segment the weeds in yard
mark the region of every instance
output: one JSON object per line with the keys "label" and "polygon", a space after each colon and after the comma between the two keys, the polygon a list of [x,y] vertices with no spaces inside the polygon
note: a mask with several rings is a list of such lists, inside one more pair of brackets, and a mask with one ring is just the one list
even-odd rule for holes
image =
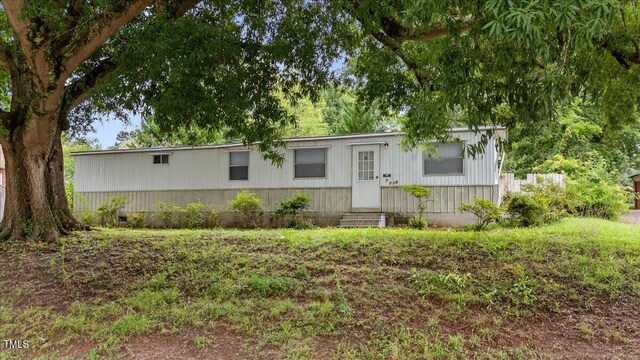
{"label": "weeds in yard", "polygon": [[[46,349],[33,342],[46,355],[87,341],[95,345],[88,357],[114,357],[133,337],[148,334],[196,334],[189,342],[197,352],[207,351],[215,338],[209,334],[222,328],[238,336],[246,357],[266,349],[276,358],[396,359],[449,358],[528,358],[541,356],[526,343],[504,348],[501,341],[516,325],[521,328],[540,314],[562,320],[565,312],[579,312],[612,301],[637,307],[640,282],[640,232],[635,227],[597,220],[569,219],[549,227],[529,229],[499,229],[480,232],[395,229],[328,229],[304,231],[278,230],[237,231],[233,230],[132,230],[108,229],[66,237],[57,249],[34,243],[26,247],[8,243],[0,270],[0,338],[22,337],[50,339]],[[637,337],[625,327],[598,327],[597,335],[616,346],[634,346]],[[586,325],[573,325],[574,336],[594,339]],[[27,261],[35,265],[30,273],[14,271]]]}

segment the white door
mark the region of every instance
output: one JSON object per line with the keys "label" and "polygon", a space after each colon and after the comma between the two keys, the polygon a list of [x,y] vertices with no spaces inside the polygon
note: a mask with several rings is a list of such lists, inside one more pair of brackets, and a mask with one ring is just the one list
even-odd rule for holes
{"label": "white door", "polygon": [[381,212],[381,193],[379,175],[379,145],[357,145],[352,147],[352,211],[357,212]]}

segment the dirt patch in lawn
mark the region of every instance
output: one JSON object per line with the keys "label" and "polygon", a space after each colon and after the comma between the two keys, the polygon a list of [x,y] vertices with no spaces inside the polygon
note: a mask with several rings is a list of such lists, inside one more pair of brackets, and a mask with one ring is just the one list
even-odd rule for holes
{"label": "dirt patch in lawn", "polygon": [[29,352],[9,352],[10,359],[40,356],[82,358],[95,354],[106,358],[159,359],[331,358],[340,359],[418,359],[430,355],[436,358],[484,357],[519,358],[640,358],[640,271],[636,267],[640,247],[630,242],[611,247],[593,231],[573,234],[564,228],[481,233],[407,232],[392,230],[387,233],[359,231],[349,232],[329,230],[317,242],[311,233],[271,231],[238,233],[167,232],[155,239],[152,232],[98,231],[78,234],[63,241],[63,245],[6,244],[0,270],[0,338],[32,339]]}

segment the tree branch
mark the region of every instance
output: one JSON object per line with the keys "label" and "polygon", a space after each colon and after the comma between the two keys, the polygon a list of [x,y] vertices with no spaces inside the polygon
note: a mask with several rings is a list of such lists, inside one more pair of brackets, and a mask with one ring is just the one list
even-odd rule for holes
{"label": "tree branch", "polygon": [[[47,70],[47,62],[38,61],[42,56],[42,51],[35,48],[28,35],[29,30],[28,25],[21,20],[20,17],[24,4],[24,0],[2,0],[2,4],[11,25],[24,53],[28,66],[33,73],[37,75],[42,84],[46,87],[48,83]],[[34,51],[38,52],[34,55]]]}
{"label": "tree branch", "polygon": [[633,54],[629,54],[626,50],[613,47],[606,41],[598,42],[597,44],[609,52],[620,65],[626,70],[630,69],[633,64],[640,64],[640,54],[637,53]]}
{"label": "tree branch", "polygon": [[64,111],[67,113],[90,97],[91,92],[96,90],[100,86],[104,79],[108,77],[116,68],[116,64],[109,58],[102,60],[83,76],[74,81],[66,87],[64,106]]}
{"label": "tree branch", "polygon": [[136,0],[126,5],[124,5],[109,16],[105,14],[107,18],[103,26],[97,26],[95,31],[90,32],[82,38],[85,40],[80,44],[75,45],[71,55],[66,61],[63,66],[63,71],[58,81],[64,83],[71,75],[84,61],[90,57],[110,38],[123,26],[127,24],[142,12],[146,8],[153,3],[153,0]]}
{"label": "tree branch", "polygon": [[[426,30],[420,31],[406,27],[398,22],[397,20],[390,18],[382,18],[381,23],[384,32],[389,36],[401,43],[407,41],[428,41],[444,37],[448,35],[448,30],[445,23],[439,23]],[[472,15],[468,15],[458,20],[461,22],[461,26],[457,29],[458,33],[462,34],[467,32],[475,26],[475,20]]]}
{"label": "tree branch", "polygon": [[11,63],[12,59],[12,55],[9,49],[9,45],[2,39],[0,39],[0,68],[2,68],[6,70],[10,70]]}
{"label": "tree branch", "polygon": [[371,34],[377,40],[385,46],[394,52],[405,64],[414,75],[421,86],[426,87],[428,86],[430,80],[428,77],[421,73],[418,64],[403,50],[400,42],[382,32],[375,32]]}

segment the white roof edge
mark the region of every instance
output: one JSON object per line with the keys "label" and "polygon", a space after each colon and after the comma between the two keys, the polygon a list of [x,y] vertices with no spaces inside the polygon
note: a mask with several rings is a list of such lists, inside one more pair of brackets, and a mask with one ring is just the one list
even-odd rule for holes
{"label": "white roof edge", "polygon": [[[200,150],[226,148],[241,147],[245,145],[241,143],[233,143],[231,144],[201,145],[193,146],[160,147],[129,149],[101,150],[74,152],[70,153],[71,156],[95,155],[125,153],[152,152],[182,151],[185,150]],[[309,137],[287,138],[281,139],[286,143],[292,142],[313,141],[347,139],[353,139],[370,138],[394,136],[401,136],[405,134],[401,132],[390,132],[386,133],[371,133],[359,134],[337,135],[333,135]],[[491,129],[494,130],[506,130],[505,126],[481,126],[476,129],[480,131]],[[449,132],[455,133],[458,132],[472,132],[475,130],[464,127],[449,128]]]}

